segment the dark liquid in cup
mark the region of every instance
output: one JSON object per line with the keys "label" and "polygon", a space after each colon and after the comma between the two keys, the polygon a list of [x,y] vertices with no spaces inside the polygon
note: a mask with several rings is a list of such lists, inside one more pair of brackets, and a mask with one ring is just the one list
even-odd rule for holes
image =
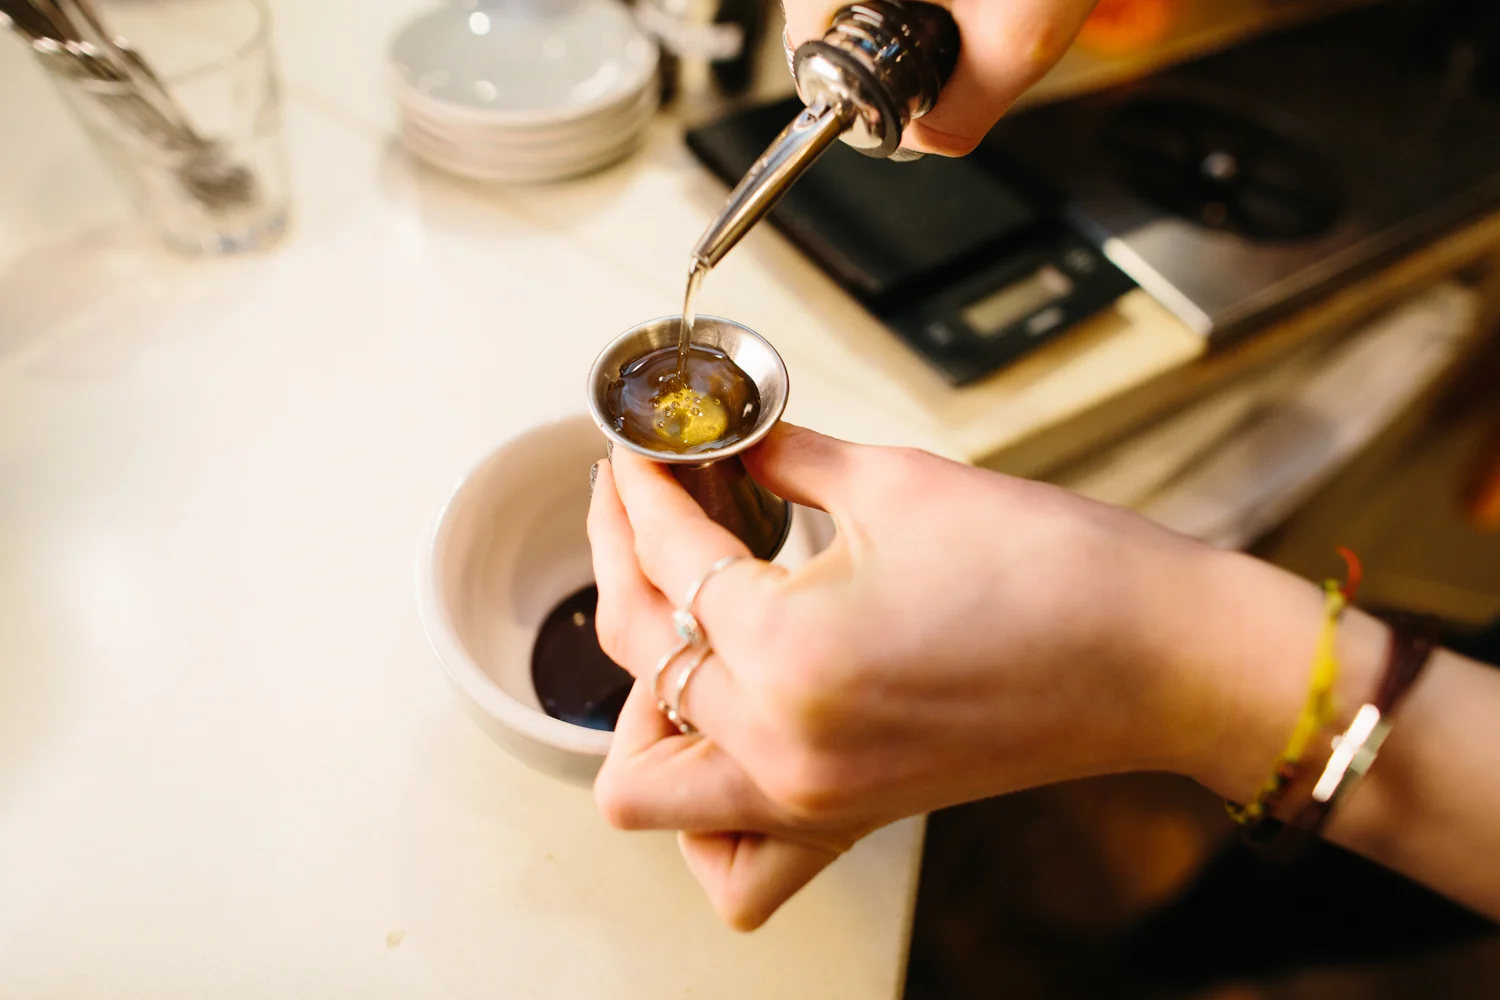
{"label": "dark liquid in cup", "polygon": [[597,587],[590,585],[565,598],[549,614],[540,629],[532,652],[532,678],[540,703],[547,714],[573,724],[593,729],[613,731],[633,682],[631,675],[612,661],[600,648],[595,628],[595,614],[598,601]]}
{"label": "dark liquid in cup", "polygon": [[679,348],[672,345],[647,354],[625,365],[606,399],[617,430],[627,438],[652,450],[691,454],[726,446],[746,436],[755,428],[760,408],[759,392],[753,380],[722,352],[699,344],[689,345],[679,368]]}

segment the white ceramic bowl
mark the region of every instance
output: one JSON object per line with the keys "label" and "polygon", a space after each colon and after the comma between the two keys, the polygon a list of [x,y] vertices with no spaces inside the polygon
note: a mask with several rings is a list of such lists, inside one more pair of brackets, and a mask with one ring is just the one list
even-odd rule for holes
{"label": "white ceramic bowl", "polygon": [[[563,598],[592,581],[590,551],[585,528],[589,467],[605,455],[605,440],[586,414],[537,426],[500,445],[463,478],[436,515],[419,554],[417,592],[420,615],[432,649],[472,715],[497,743],[536,770],[577,783],[591,783],[609,747],[613,733],[580,727],[544,714],[529,676],[534,636],[550,610]],[[820,512],[797,508],[791,534],[777,562],[791,567],[804,561],[832,540],[832,522]]]}
{"label": "white ceramic bowl", "polygon": [[438,514],[425,543],[418,567],[418,606],[431,647],[471,711],[489,735],[517,757],[540,770],[576,781],[590,781],[610,744],[612,734],[577,726],[545,715],[530,679],[531,648],[539,626],[558,601],[592,581],[590,551],[585,529],[590,465],[605,457],[605,441],[587,417],[575,417],[540,425],[499,446],[460,481]]}
{"label": "white ceramic bowl", "polygon": [[550,124],[580,118],[630,99],[653,81],[659,57],[655,43],[638,28],[625,5],[616,0],[522,0],[466,10],[455,4],[436,8],[410,22],[391,42],[390,57],[397,100],[440,117],[467,119],[478,124],[521,126]]}

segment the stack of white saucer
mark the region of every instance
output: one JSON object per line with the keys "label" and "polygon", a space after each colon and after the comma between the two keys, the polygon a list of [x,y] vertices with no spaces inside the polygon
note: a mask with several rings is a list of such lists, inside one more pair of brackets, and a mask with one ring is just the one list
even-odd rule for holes
{"label": "stack of white saucer", "polygon": [[415,156],[440,169],[473,179],[509,183],[530,183],[561,179],[595,171],[630,154],[658,105],[657,46],[637,25],[621,0],[468,0],[424,13],[397,34],[390,51],[393,87],[401,114],[401,138]]}

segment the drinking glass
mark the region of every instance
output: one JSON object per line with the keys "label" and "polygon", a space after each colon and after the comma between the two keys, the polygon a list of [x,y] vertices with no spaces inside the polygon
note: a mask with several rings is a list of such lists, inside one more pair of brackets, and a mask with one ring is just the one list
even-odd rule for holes
{"label": "drinking glass", "polygon": [[[270,14],[263,0],[97,0],[99,16],[111,35],[128,41],[123,59],[140,58],[127,80],[100,79],[64,58],[49,59],[45,65],[77,117],[113,170],[144,221],[173,249],[188,254],[228,254],[272,246],[286,230],[289,212],[285,159],[281,141],[280,88],[271,43]],[[139,79],[154,74],[172,98],[162,115],[163,101]]]}

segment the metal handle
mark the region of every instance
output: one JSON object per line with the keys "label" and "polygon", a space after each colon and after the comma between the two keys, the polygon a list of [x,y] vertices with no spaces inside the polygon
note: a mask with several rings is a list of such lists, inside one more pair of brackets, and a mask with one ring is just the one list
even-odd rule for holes
{"label": "metal handle", "polygon": [[188,145],[205,145],[204,141],[195,132],[187,117],[155,71],[128,42],[112,33],[103,23],[92,0],[53,0],[65,18],[71,14],[84,31],[93,36],[93,40],[125,75],[144,99],[155,105],[162,115],[172,121]]}

